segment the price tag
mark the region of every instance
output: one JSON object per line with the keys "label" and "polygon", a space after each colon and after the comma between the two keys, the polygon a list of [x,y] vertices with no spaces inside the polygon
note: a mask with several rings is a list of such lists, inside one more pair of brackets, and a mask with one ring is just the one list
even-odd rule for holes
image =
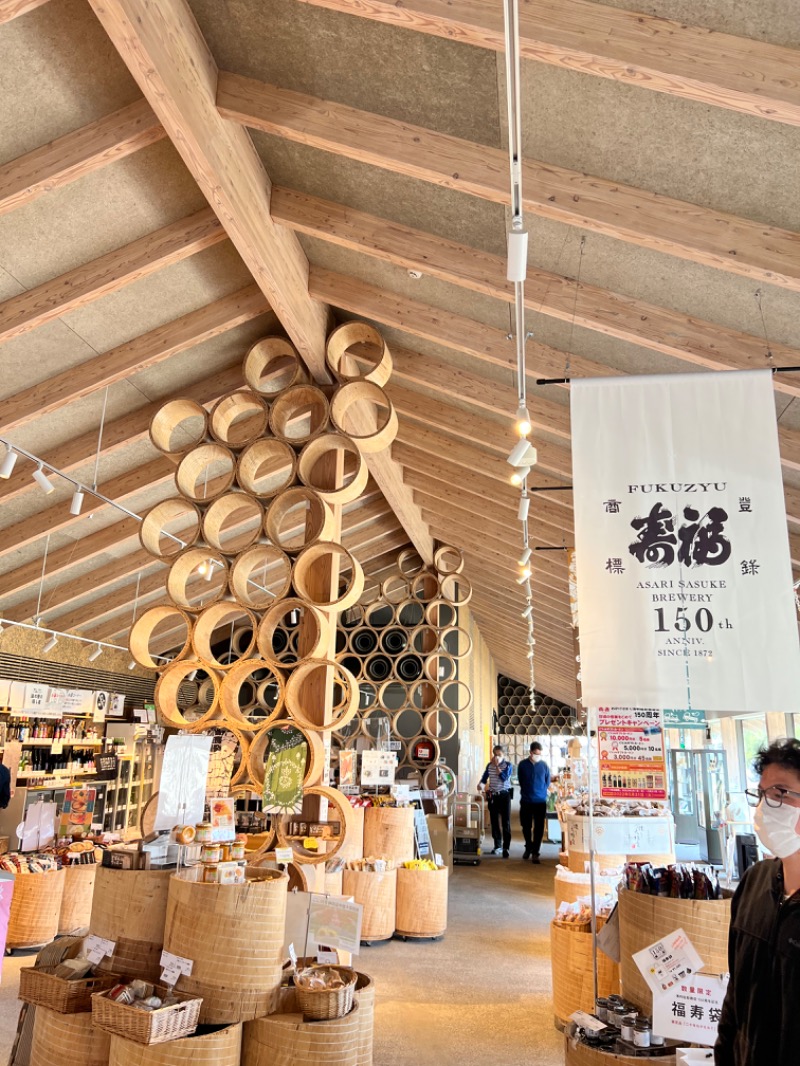
{"label": "price tag", "polygon": [[602,1022],[588,1013],[579,1010],[570,1015],[570,1020],[576,1023],[580,1028],[587,1029],[592,1032],[598,1032],[607,1026]]}
{"label": "price tag", "polygon": [[116,945],[115,941],[93,935],[86,937],[83,948],[87,959],[94,965],[99,964],[104,957],[113,955]]}
{"label": "price tag", "polygon": [[280,864],[288,864],[292,862],[294,854],[292,847],[275,848],[275,861]]}
{"label": "price tag", "polygon": [[160,963],[162,968],[161,979],[162,983],[171,988],[176,984],[181,975],[190,976],[193,966],[193,960],[178,956],[164,950],[161,955]]}
{"label": "price tag", "polygon": [[51,748],[51,755],[59,755],[63,753],[63,739],[54,739]]}
{"label": "price tag", "polygon": [[435,859],[436,865],[440,867],[444,865],[443,862],[442,855],[439,853],[435,853]]}
{"label": "price tag", "polygon": [[338,953],[333,950],[319,949],[316,956],[318,964],[338,964]]}

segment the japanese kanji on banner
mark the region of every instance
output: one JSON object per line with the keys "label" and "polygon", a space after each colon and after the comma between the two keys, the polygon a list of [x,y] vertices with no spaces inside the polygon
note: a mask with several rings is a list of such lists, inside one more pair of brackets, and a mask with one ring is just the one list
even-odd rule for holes
{"label": "japanese kanji on banner", "polygon": [[668,799],[662,712],[654,709],[634,708],[601,708],[597,711],[597,737],[599,754],[600,792],[603,798],[663,800]]}
{"label": "japanese kanji on banner", "polygon": [[749,712],[800,712],[800,653],[771,374],[764,371],[574,380],[571,389],[572,440],[577,588],[580,610],[581,681],[583,705]]}

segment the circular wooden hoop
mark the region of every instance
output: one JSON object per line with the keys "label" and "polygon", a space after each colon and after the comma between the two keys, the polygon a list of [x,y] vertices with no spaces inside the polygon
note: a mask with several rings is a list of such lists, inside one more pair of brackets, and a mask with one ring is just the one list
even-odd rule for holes
{"label": "circular wooden hoop", "polygon": [[314,600],[319,606],[340,611],[346,610],[357,603],[362,593],[364,585],[364,572],[358,560],[345,548],[340,544],[324,542],[319,542],[304,549],[296,558],[293,577],[295,589],[300,597],[312,603],[312,580],[315,567],[319,564],[320,560],[337,555],[349,563],[351,570],[351,579],[346,589],[336,599],[328,601]]}
{"label": "circular wooden hoop", "polygon": [[204,727],[204,732],[217,733],[230,733],[236,739],[240,752],[239,764],[232,774],[230,784],[232,789],[248,783],[248,764],[251,736],[238,725],[227,721],[219,720],[214,723],[208,724]]}
{"label": "circular wooden hoop", "polygon": [[212,437],[221,444],[233,449],[240,449],[262,436],[268,423],[268,406],[260,396],[248,390],[236,390],[222,397],[212,409],[209,418],[209,430]]}
{"label": "circular wooden hoop", "polygon": [[[439,597],[439,583],[435,576],[428,571],[423,571],[415,576],[412,580],[411,585],[411,597],[422,603],[427,604]],[[427,585],[429,582],[431,586],[436,585],[436,590],[429,591]]]}
{"label": "circular wooden hoop", "polygon": [[360,724],[362,734],[366,737],[374,741],[379,740],[378,736],[370,732],[369,727],[370,722],[378,719],[378,716],[383,716],[386,720],[388,724],[390,734],[392,725],[392,712],[381,706],[377,706],[362,712]]}
{"label": "circular wooden hoop", "polygon": [[[366,658],[363,663],[363,674],[365,679],[380,685],[392,678],[393,670],[392,660],[384,652],[377,651]],[[385,672],[377,676],[369,671],[374,669],[385,670]]]}
{"label": "circular wooden hoop", "polygon": [[[358,684],[354,676],[338,663],[325,659],[305,659],[297,665],[290,675],[286,684],[285,703],[291,718],[306,728],[323,732],[338,730],[355,716],[358,709],[359,693]],[[305,686],[312,675],[322,669],[329,669],[334,673],[334,678],[343,688],[345,695],[341,705],[333,709],[332,721],[325,725],[318,725],[305,714],[307,704],[304,692]]]}
{"label": "circular wooden hoop", "polygon": [[424,569],[424,561],[416,549],[410,548],[402,550],[398,555],[397,562],[397,567],[400,573],[410,581],[418,573]]}
{"label": "circular wooden hoop", "polygon": [[[464,628],[457,625],[453,625],[440,630],[439,633],[439,645],[441,650],[458,660],[466,657],[471,653],[473,644],[470,633]],[[448,637],[454,636],[459,646],[459,650],[455,652],[451,650],[447,647]]]}
{"label": "circular wooden hoop", "polygon": [[[313,604],[296,596],[277,601],[264,613],[257,634],[257,643],[259,651],[266,662],[284,668],[293,664],[276,654],[273,647],[273,636],[287,614],[292,611],[304,612],[303,627],[308,634],[311,623],[314,627],[308,638],[309,647],[304,657],[313,660],[320,658],[326,650],[329,632],[328,618]],[[294,656],[295,652],[290,652],[290,656]]]}
{"label": "circular wooden hoop", "polygon": [[[214,670],[207,664],[199,660],[183,660],[170,663],[160,676],[155,686],[154,701],[162,723],[172,728],[185,729],[192,733],[201,732],[208,724],[217,719],[219,702],[219,679]],[[204,670],[214,687],[214,695],[207,712],[195,721],[187,720],[178,707],[177,698],[182,681],[195,670]]]}
{"label": "circular wooden hoop", "polygon": [[317,853],[301,852],[302,845],[299,841],[289,840],[285,834],[285,824],[288,819],[296,820],[303,815],[290,815],[277,820],[277,833],[279,842],[284,846],[291,845],[295,853],[295,862],[306,865],[316,865],[335,857],[342,847],[349,832],[353,832],[355,828],[355,819],[352,806],[347,798],[336,789],[323,785],[310,785],[303,788],[304,799],[309,796],[316,796],[326,799],[337,811],[340,817],[341,829],[339,836],[334,839],[334,846],[328,850]]}
{"label": "circular wooden hoop", "polygon": [[[438,740],[427,735],[423,735],[415,738],[408,742],[408,759],[410,764],[416,768],[422,770],[437,764],[440,756],[440,749]],[[426,760],[419,760],[415,755],[415,747],[417,743],[423,741],[427,742],[434,747],[434,755],[432,759]]]}
{"label": "circular wooden hoop", "polygon": [[369,655],[378,650],[379,644],[378,633],[374,628],[365,625],[361,625],[351,631],[349,638],[349,646],[353,654],[364,657]]}
{"label": "circular wooden hoop", "polygon": [[143,612],[132,626],[129,637],[128,645],[132,656],[139,665],[148,669],[163,670],[168,664],[163,660],[153,658],[150,652],[150,641],[157,626],[166,620],[181,621],[186,625],[187,632],[182,648],[174,657],[175,661],[183,659],[188,652],[191,645],[193,623],[191,617],[183,610],[175,606],[164,604],[152,607]]}
{"label": "circular wooden hoop", "polygon": [[462,552],[458,549],[447,545],[442,545],[436,550],[434,556],[434,565],[437,571],[443,575],[460,574],[463,570],[465,562]]}
{"label": "circular wooden hoop", "polygon": [[[238,458],[236,476],[238,483],[243,490],[257,499],[271,499],[289,487],[295,480],[297,459],[294,451],[288,443],[271,438],[263,438],[247,446]],[[257,484],[264,476],[271,479],[266,490],[259,491]],[[267,474],[261,474],[262,467],[267,467]]]}
{"label": "circular wooden hoop", "polygon": [[441,787],[438,783],[441,772],[446,770],[449,777],[446,787],[445,799],[455,794],[457,783],[457,778],[453,771],[445,764],[438,762],[434,765],[429,767],[424,772],[422,780],[424,789],[428,790],[437,791]]}
{"label": "circular wooden hoop", "polygon": [[[312,385],[300,384],[284,390],[273,403],[270,413],[270,429],[276,438],[294,445],[303,444],[324,431],[329,421],[329,405],[327,397],[320,389]],[[307,432],[303,427],[306,417],[302,412],[309,409]]]}
{"label": "circular wooden hoop", "polygon": [[[236,465],[235,456],[230,449],[218,443],[214,442],[199,445],[184,455],[179,464],[175,475],[176,485],[180,493],[188,499],[198,503],[208,503],[227,492],[234,480]],[[226,472],[208,484],[203,481],[204,470],[207,476],[210,465],[217,462],[226,464]]]}
{"label": "circular wooden hoop", "polygon": [[[300,480],[330,505],[351,503],[363,494],[369,478],[369,471],[363,454],[352,440],[344,434],[331,432],[316,437],[308,442],[303,449],[298,459],[298,473]],[[334,455],[338,452],[347,453],[355,457],[357,465],[355,472],[347,483],[338,489],[330,489],[314,483],[314,471],[317,463]]]}
{"label": "circular wooden hoop", "polygon": [[380,645],[383,651],[387,654],[394,657],[401,656],[408,653],[408,631],[401,627],[393,625],[384,629],[381,635]]}
{"label": "circular wooden hoop", "polygon": [[[251,678],[254,673],[265,668],[264,661],[253,659],[244,659],[232,666],[223,679],[220,690],[220,702],[225,719],[236,725],[240,729],[244,728],[257,734],[265,729],[279,718],[283,711],[285,699],[285,680],[277,669],[272,669],[272,679],[260,682],[259,691],[264,684],[277,684],[278,695],[275,707],[265,714],[265,709],[257,703],[252,704],[250,708],[244,708],[240,706],[239,694],[243,683]],[[258,715],[255,721],[246,716],[247,709]]]}
{"label": "circular wooden hoop", "polygon": [[400,574],[393,574],[384,580],[381,586],[381,594],[383,599],[392,606],[396,606],[404,602],[408,597],[410,589],[408,581]]}
{"label": "circular wooden hoop", "polygon": [[[433,627],[424,623],[411,631],[409,639],[409,652],[420,656],[424,659],[434,653],[437,649],[439,645],[439,635],[437,630]],[[428,647],[422,647],[421,644],[426,644]]]}
{"label": "circular wooden hoop", "polygon": [[257,394],[272,398],[299,382],[303,375],[301,360],[296,350],[287,339],[277,336],[268,336],[256,342],[248,351],[243,364],[243,375],[249,387]]}
{"label": "circular wooden hoop", "polygon": [[[333,512],[314,490],[299,486],[282,491],[273,501],[267,511],[264,526],[266,534],[270,541],[282,550],[290,554],[296,554],[311,545],[325,540],[332,535],[334,526]],[[291,517],[298,508],[305,509],[299,519],[299,534],[297,525],[292,525],[297,516]]]}
{"label": "circular wooden hoop", "polygon": [[[439,705],[426,713],[424,717],[424,729],[427,736],[440,742],[448,740],[454,736],[458,727],[458,720],[454,712],[449,708]],[[450,719],[450,729],[445,732],[438,732],[439,726],[439,715],[447,715]]]}
{"label": "circular wooden hoop", "polygon": [[[199,403],[187,398],[175,398],[165,403],[152,418],[149,429],[150,442],[161,452],[172,459],[177,459],[193,449],[204,440],[207,432],[208,416],[206,411]],[[184,422],[200,418],[200,427],[192,432],[179,429]],[[173,435],[179,432],[188,436],[188,440],[181,444],[173,439]]]}
{"label": "circular wooden hoop", "polygon": [[[176,605],[191,612],[197,612],[208,606],[221,600],[227,591],[228,563],[221,554],[209,548],[190,548],[177,557],[170,568],[166,584],[167,594]],[[205,603],[190,603],[187,589],[190,577],[202,566],[208,566],[210,559],[215,563],[215,580],[221,580],[216,589],[213,584],[208,584],[209,600]],[[201,592],[206,590],[201,586]]]}
{"label": "circular wooden hoop", "polygon": [[[446,705],[448,710],[456,714],[461,713],[469,709],[472,703],[472,693],[470,687],[463,681],[455,679],[441,683],[440,697],[442,704]],[[448,701],[448,695],[451,702],[455,702],[456,706],[451,706]]]}
{"label": "circular wooden hoop", "polygon": [[[268,814],[263,816],[267,825],[263,833],[245,833],[248,838],[254,836],[263,838],[256,848],[248,848],[246,843],[246,858],[248,865],[257,865],[259,860],[274,848],[276,836],[274,825],[275,818]],[[237,799],[248,801],[252,796],[261,804],[262,798],[260,789],[251,781],[243,781],[231,786],[231,795]]]}
{"label": "circular wooden hoop", "polygon": [[[229,555],[237,554],[245,550],[255,543],[260,535],[264,517],[263,508],[256,498],[249,494],[240,492],[231,492],[217,498],[207,509],[203,518],[203,534],[207,543],[217,550]],[[238,533],[234,530],[223,530],[223,526],[241,511],[245,513],[244,522],[256,525],[252,530]],[[242,524],[241,520],[237,522],[237,526]]]}
{"label": "circular wooden hoop", "polygon": [[423,679],[408,687],[409,693],[409,704],[412,708],[423,712],[429,710],[435,703],[438,699],[438,686],[428,680]]}
{"label": "circular wooden hoop", "polygon": [[[413,684],[424,676],[424,657],[410,650],[397,658],[395,665],[395,673],[400,680],[407,685]],[[413,676],[409,671],[409,666],[413,664],[408,661],[412,660],[415,668],[418,663],[419,672],[414,671]]]}
{"label": "circular wooden hoop", "polygon": [[[197,658],[208,663],[215,669],[223,671],[230,670],[239,660],[246,660],[255,646],[257,621],[255,616],[249,609],[231,601],[222,601],[207,607],[198,614],[192,637],[192,645]],[[230,662],[224,662],[216,657],[212,651],[211,640],[218,628],[240,620],[243,614],[245,617],[244,626],[252,630],[247,646]]]}
{"label": "circular wooden hoop", "polygon": [[375,576],[366,574],[365,579],[364,589],[359,599],[359,606],[365,607],[374,601],[380,594],[380,582]]}
{"label": "circular wooden hoop", "polygon": [[448,575],[442,579],[441,588],[442,597],[448,600],[457,606],[462,606],[468,604],[472,598],[473,592],[472,584],[464,574],[454,575]]}
{"label": "circular wooden hoop", "polygon": [[[424,726],[424,717],[422,712],[417,708],[407,706],[394,713],[392,724],[392,732],[395,737],[406,742],[413,740],[422,733]],[[407,732],[399,729],[399,721],[401,717],[415,715],[417,720],[413,729]]]}
{"label": "circular wooden hoop", "polygon": [[[288,556],[274,545],[256,544],[237,556],[231,568],[229,583],[232,592],[238,602],[254,610],[263,610],[284,597],[288,591],[291,583],[292,563]],[[281,570],[279,579],[270,583],[263,577],[253,578],[253,573],[257,574],[265,568],[271,569],[274,564]],[[270,591],[264,592],[264,587]]]}
{"label": "circular wooden hoop", "polygon": [[265,760],[272,732],[289,725],[299,730],[306,741],[308,748],[306,768],[303,780],[303,786],[316,784],[324,771],[325,759],[324,744],[319,734],[315,730],[303,728],[297,721],[280,720],[272,722],[257,732],[250,746],[249,761],[250,780],[263,790],[264,780]]}
{"label": "circular wooden hoop", "polygon": [[407,599],[395,606],[395,618],[398,625],[405,629],[410,630],[415,629],[425,621],[425,612],[424,605],[415,599]]}
{"label": "circular wooden hoop", "polygon": [[392,607],[380,599],[367,606],[364,615],[364,625],[377,631],[381,630],[387,625],[391,624],[393,617]]}
{"label": "circular wooden hoop", "polygon": [[[391,401],[380,386],[368,381],[353,381],[338,387],[333,396],[330,406],[330,417],[335,427],[341,432],[351,437],[357,444],[361,451],[369,454],[381,451],[388,447],[396,438],[399,426],[397,414]],[[386,413],[381,425],[373,416],[371,411],[362,411],[358,424],[364,423],[371,426],[374,422],[378,423],[376,429],[365,434],[358,434],[348,429],[348,415],[352,416],[356,404],[361,406],[368,405],[382,408]]]}
{"label": "circular wooden hoop", "polygon": [[[359,679],[359,711],[363,712],[377,705],[379,701],[379,687],[373,682],[367,679]],[[371,699],[364,701],[363,696],[368,689],[371,690]]]}
{"label": "circular wooden hoop", "polygon": [[[437,598],[428,603],[425,611],[425,615],[427,623],[437,629],[449,629],[456,625],[458,617],[456,606],[448,600]],[[441,619],[444,612],[444,620]]]}
{"label": "circular wooden hoop", "polygon": [[[353,321],[339,326],[328,337],[326,349],[326,360],[329,368],[340,381],[369,381],[381,386],[385,385],[391,375],[393,367],[392,358],[384,339],[377,329],[365,322]],[[369,370],[363,373],[347,371],[355,356],[349,353],[349,349],[359,344],[368,344],[378,349],[378,356]]]}
{"label": "circular wooden hoop", "polygon": [[[457,679],[457,665],[455,659],[446,653],[436,652],[426,658],[424,664],[424,670],[425,676],[431,681],[438,685],[443,685],[448,682]],[[439,668],[442,663],[449,668],[449,672],[446,676],[442,676]]]}
{"label": "circular wooden hoop", "polygon": [[207,710],[211,707],[216,697],[218,686],[215,678],[207,677],[198,685],[198,701],[199,705]]}
{"label": "circular wooden hoop", "polygon": [[[139,538],[143,548],[152,556],[163,561],[173,558],[181,551],[195,543],[200,533],[201,523],[201,513],[195,504],[180,497],[171,497],[155,505],[146,512],[139,527]],[[179,520],[183,516],[191,518],[191,527],[188,532],[182,529],[180,534],[167,535],[164,531],[167,522]]]}

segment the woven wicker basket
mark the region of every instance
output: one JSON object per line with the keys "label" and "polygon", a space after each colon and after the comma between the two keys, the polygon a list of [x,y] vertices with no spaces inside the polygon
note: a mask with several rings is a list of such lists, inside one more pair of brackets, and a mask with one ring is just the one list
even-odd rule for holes
{"label": "woven wicker basket", "polygon": [[29,1066],[107,1066],[110,1042],[109,1035],[93,1027],[93,1015],[88,1012],[65,1014],[53,1011],[44,1007],[36,1006]]}
{"label": "woven wicker basket", "polygon": [[[97,1028],[136,1043],[146,1045],[162,1043],[191,1035],[197,1027],[202,1000],[175,992],[178,1003],[151,1011],[147,1011],[109,999],[107,993],[100,993],[92,996],[92,1024]],[[165,986],[155,985],[155,994],[161,998],[166,996],[168,990]]]}
{"label": "woven wicker basket", "polygon": [[307,1022],[300,1013],[276,1014],[246,1024],[243,1043],[242,1066],[359,1066],[359,1020],[360,1008],[356,1007],[345,1016],[337,1019]]}
{"label": "woven wicker basket", "polygon": [[208,1033],[201,1033],[172,1040],[166,1043],[145,1046],[117,1036],[111,1036],[109,1066],[181,1066],[185,1064],[193,1066],[239,1066],[241,1055],[242,1027],[239,1023]]}
{"label": "woven wicker basket", "polygon": [[49,943],[58,934],[59,918],[64,889],[65,871],[61,869],[43,873],[19,875],[15,877],[8,924],[6,947],[10,949],[20,949],[36,947]]}
{"label": "woven wicker basket", "polygon": [[65,1014],[92,1011],[92,995],[108,989],[116,983],[117,979],[114,975],[109,974],[77,980],[68,980],[56,976],[46,968],[24,967],[20,970],[19,1000],[41,1006]]}
{"label": "woven wicker basket", "polygon": [[98,867],[95,863],[87,864],[80,863],[66,866],[63,896],[60,910],[58,930],[59,936],[82,932],[89,928],[96,877]]}
{"label": "woven wicker basket", "polygon": [[334,966],[336,967],[314,967],[310,969],[332,969],[337,971],[345,982],[344,987],[327,990],[314,990],[295,985],[298,1006],[306,1020],[328,1020],[344,1017],[352,1010],[354,993],[357,978],[355,971],[347,967]]}

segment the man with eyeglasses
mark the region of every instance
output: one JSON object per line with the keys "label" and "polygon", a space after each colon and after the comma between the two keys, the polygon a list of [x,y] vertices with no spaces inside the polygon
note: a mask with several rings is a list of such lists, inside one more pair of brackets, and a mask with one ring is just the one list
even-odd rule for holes
{"label": "man with eyeglasses", "polygon": [[745,794],[755,808],[754,827],[763,847],[776,857],[755,864],[746,871],[732,900],[729,942],[730,981],[722,1010],[715,1052],[715,1066],[796,1066],[800,1060],[800,741],[793,739],[774,743],[759,752],[753,765],[760,777],[758,789]]}

